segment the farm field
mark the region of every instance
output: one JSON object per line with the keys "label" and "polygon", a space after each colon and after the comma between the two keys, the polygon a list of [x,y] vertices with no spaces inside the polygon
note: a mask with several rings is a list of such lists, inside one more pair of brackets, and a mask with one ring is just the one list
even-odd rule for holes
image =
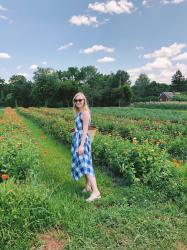
{"label": "farm field", "polygon": [[157,110],[157,108],[162,109],[172,109],[183,110],[187,110],[187,101],[169,101],[165,102],[140,102],[132,104],[132,107],[148,108],[152,109],[156,108]]}
{"label": "farm field", "polygon": [[37,170],[41,165],[40,158],[36,147],[35,140],[31,132],[17,115],[15,111],[9,108],[0,111],[0,150],[1,154],[0,159],[0,249],[32,249],[33,241],[36,237],[37,232],[48,229],[52,225],[54,225],[55,221],[54,216],[52,215],[48,197],[49,193],[43,186],[36,183],[36,178]]}
{"label": "farm field", "polygon": [[183,109],[184,110],[171,109],[167,109],[163,111],[164,110],[157,105],[155,108],[149,108],[149,105],[144,105],[144,107],[140,107],[138,108],[134,107],[120,108],[114,108],[116,107],[111,108],[105,107],[107,108],[93,108],[93,111],[97,113],[104,114],[110,114],[119,117],[121,117],[133,119],[139,119],[158,120],[180,122],[187,121],[187,111]]}
{"label": "farm field", "polygon": [[[24,187],[32,191],[33,186],[40,191],[40,197],[33,206],[38,206],[38,213],[35,218],[31,217],[32,212],[25,214],[26,218],[21,217],[19,221],[13,216],[12,223],[21,223],[25,229],[31,220],[42,220],[34,228],[30,227],[27,235],[10,233],[3,223],[0,230],[3,246],[7,245],[7,249],[32,249],[37,249],[46,243],[37,239],[41,233],[56,232],[53,240],[57,238],[59,243],[59,249],[166,249],[185,249],[187,245],[186,236],[187,232],[186,199],[187,161],[186,138],[187,133],[186,124],[186,111],[170,110],[160,110],[160,119],[157,110],[151,110],[150,118],[143,114],[143,109],[128,108],[128,114],[125,108],[113,108],[110,113],[108,108],[92,108],[92,124],[96,125],[98,130],[92,146],[94,164],[98,181],[102,194],[102,199],[91,204],[86,204],[85,199],[89,194],[82,194],[83,179],[79,182],[71,181],[71,157],[70,153],[71,137],[71,130],[73,126],[74,116],[71,109],[29,108],[18,108],[17,113],[13,110],[0,111],[2,143],[11,138],[19,141],[11,143],[18,146],[26,140],[32,148],[32,155],[27,166],[23,159],[27,159],[27,146],[23,147],[26,155],[20,156],[18,161],[11,157],[12,153],[6,149],[6,158],[4,157],[0,167],[5,166],[7,154],[12,167],[4,173],[10,176],[8,180],[2,180],[1,186],[3,187],[5,194],[14,188],[16,182],[16,188]],[[24,172],[14,172],[14,165],[16,170],[20,166],[26,166]],[[182,119],[174,120],[172,114],[178,115],[181,111]],[[38,200],[43,201],[44,210],[40,210]],[[20,201],[19,205],[21,210],[25,211],[25,204]],[[26,211],[32,211],[33,207],[28,207]],[[8,117],[17,122],[12,124]],[[43,211],[42,218],[36,218]],[[0,210],[5,211],[1,204]],[[19,133],[19,138],[14,138]],[[4,218],[0,216],[0,222]]]}

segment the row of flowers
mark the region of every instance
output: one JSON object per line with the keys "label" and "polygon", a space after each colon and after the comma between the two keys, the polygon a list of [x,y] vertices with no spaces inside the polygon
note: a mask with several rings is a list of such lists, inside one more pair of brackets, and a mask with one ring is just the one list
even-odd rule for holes
{"label": "row of flowers", "polygon": [[[168,153],[157,145],[153,145],[146,141],[142,144],[136,143],[132,143],[128,140],[125,140],[118,135],[104,134],[97,132],[92,145],[93,159],[96,166],[106,170],[110,170],[113,174],[122,176],[126,185],[133,184],[142,183],[160,191],[163,190],[165,195],[174,196],[178,195],[181,190],[182,181],[180,179],[174,164],[169,159]],[[56,137],[64,143],[71,144],[71,129],[73,125],[73,121],[59,116],[46,115],[42,110],[20,108],[19,112],[35,121],[49,133]]]}
{"label": "row of flowers", "polygon": [[22,121],[18,116],[14,110],[10,108],[5,108],[4,114],[1,118],[0,127],[1,131],[0,140],[0,150],[1,154],[0,161],[0,177],[1,181],[6,180],[10,177],[14,178],[16,180],[26,180],[27,176],[32,174],[34,170],[38,167],[39,163],[39,157],[35,147],[34,140],[30,132]]}
{"label": "row of flowers", "polygon": [[0,249],[8,250],[11,249],[31,249],[38,233],[48,229],[56,224],[56,215],[51,209],[49,201],[50,193],[44,186],[39,184],[37,180],[37,172],[39,169],[41,162],[38,151],[36,147],[35,141],[30,130],[26,126],[14,110],[10,108],[6,108],[3,113],[1,110],[0,121],[0,199]]}
{"label": "row of flowers", "polygon": [[[111,134],[115,136],[119,136],[133,143],[138,143],[142,144],[146,141],[154,145],[158,145],[162,149],[166,149],[170,156],[170,160],[174,159],[186,161],[187,159],[187,126],[181,122],[175,123],[168,121],[149,120],[137,119],[121,118],[114,115],[107,114],[103,115],[98,112],[92,112],[92,122],[99,130],[103,134]],[[41,113],[46,115],[50,117],[62,118],[64,119],[73,126],[74,115],[71,109],[61,109],[39,108],[29,108],[29,110]]]}

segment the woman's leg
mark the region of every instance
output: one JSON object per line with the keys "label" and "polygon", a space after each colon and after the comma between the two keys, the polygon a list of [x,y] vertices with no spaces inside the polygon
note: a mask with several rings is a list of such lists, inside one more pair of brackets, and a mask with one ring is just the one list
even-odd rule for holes
{"label": "woman's leg", "polygon": [[86,185],[85,184],[86,188],[87,191],[92,191],[91,184],[88,177],[86,176],[88,175],[85,175],[85,179]]}
{"label": "woman's leg", "polygon": [[95,176],[92,176],[88,174],[86,175],[89,183],[93,191],[92,194],[95,195],[99,195],[100,193],[100,191],[98,189],[96,180]]}

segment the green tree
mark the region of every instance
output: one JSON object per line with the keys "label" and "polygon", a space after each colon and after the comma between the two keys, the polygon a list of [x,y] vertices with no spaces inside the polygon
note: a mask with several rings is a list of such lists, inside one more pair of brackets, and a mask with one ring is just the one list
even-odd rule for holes
{"label": "green tree", "polygon": [[85,66],[87,67],[82,67],[80,70],[80,75],[81,83],[83,84],[88,83],[88,85],[90,81],[98,74],[97,69],[96,67],[92,66]]}
{"label": "green tree", "polygon": [[166,84],[162,83],[163,84],[159,83],[155,82],[157,81],[153,81],[145,87],[145,96],[147,97],[151,96],[150,97],[156,96],[154,97],[159,97],[160,93],[165,92],[170,91],[170,86]]}
{"label": "green tree", "polygon": [[173,91],[180,92],[184,92],[186,89],[186,81],[180,70],[177,70],[175,74],[173,76],[171,82],[171,86]]}
{"label": "green tree", "polygon": [[78,85],[72,81],[71,80],[67,80],[65,81],[64,81],[59,84],[58,91],[58,100],[60,101],[65,105],[63,106],[68,106],[68,107],[72,106],[72,100],[74,96],[78,91]]}
{"label": "green tree", "polygon": [[0,77],[0,106],[3,106],[4,102],[5,92],[4,94],[4,90],[5,86],[4,88],[5,84],[5,80]]}
{"label": "green tree", "polygon": [[14,93],[8,93],[5,98],[5,102],[4,100],[5,106],[11,107],[14,107],[15,105],[15,98],[13,94]]}
{"label": "green tree", "polygon": [[149,77],[145,74],[140,74],[140,75],[136,81],[135,80],[135,84],[132,89],[133,89],[133,95],[136,97],[145,97],[146,95],[146,87],[149,86],[150,82],[150,81]]}
{"label": "green tree", "polygon": [[18,106],[22,106],[26,107],[29,106],[30,103],[29,102],[31,90],[31,85],[23,75],[14,75],[9,79],[10,91],[12,93],[12,97],[10,98],[14,99],[16,108]]}
{"label": "green tree", "polygon": [[57,71],[57,73],[59,77],[59,79],[61,79],[63,81],[68,80],[73,81],[79,83],[81,79],[81,75],[80,70],[76,67],[70,67],[65,71]]}
{"label": "green tree", "polygon": [[34,72],[34,78],[33,76],[34,82],[34,83],[32,91],[32,96],[35,100],[35,103],[37,103],[37,105],[41,105],[48,106],[50,103],[51,101],[53,104],[55,97],[56,99],[58,89],[60,85],[61,81],[60,81],[58,73],[53,70],[54,69],[46,68],[38,68],[38,70]]}
{"label": "green tree", "polygon": [[132,91],[129,85],[127,84],[125,84],[117,88],[114,88],[112,91],[112,97],[113,97],[115,101],[114,103],[116,106],[117,102],[119,107],[121,106],[125,106],[130,104],[132,96]]}
{"label": "green tree", "polygon": [[123,70],[119,70],[116,72],[117,73],[113,75],[113,82],[112,87],[119,87],[123,85],[124,84],[129,84],[129,85],[131,84],[130,80],[130,76],[129,75],[126,71]]}

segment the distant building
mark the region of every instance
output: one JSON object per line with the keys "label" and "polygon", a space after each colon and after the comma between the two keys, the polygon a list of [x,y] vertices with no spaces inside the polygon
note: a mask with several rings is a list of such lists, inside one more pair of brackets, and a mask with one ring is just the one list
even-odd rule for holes
{"label": "distant building", "polygon": [[172,92],[162,92],[159,97],[159,100],[162,101],[167,101],[172,100],[173,96],[174,98],[174,93]]}

